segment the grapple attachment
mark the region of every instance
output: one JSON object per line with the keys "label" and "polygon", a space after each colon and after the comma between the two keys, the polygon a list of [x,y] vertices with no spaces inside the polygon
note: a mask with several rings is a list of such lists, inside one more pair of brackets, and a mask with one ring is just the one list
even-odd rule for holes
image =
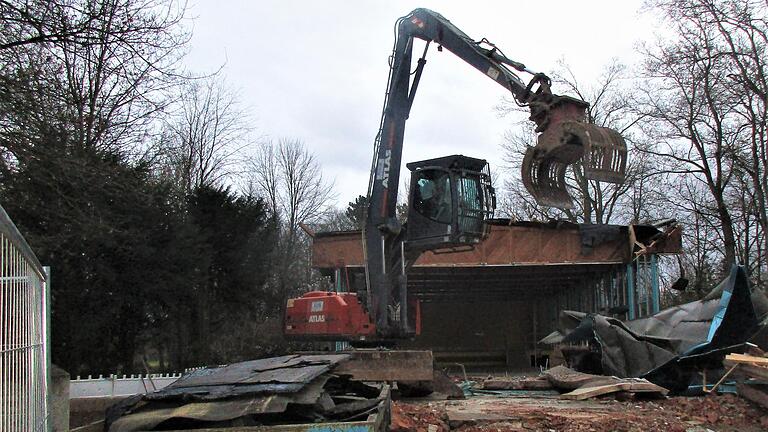
{"label": "grapple attachment", "polygon": [[526,188],[540,205],[555,207],[566,209],[573,207],[573,202],[566,188],[565,172],[569,165],[581,161],[584,175],[587,179],[621,184],[625,177],[627,153],[626,143],[619,133],[611,129],[598,126],[587,122],[586,117],[587,102],[565,96],[550,95],[550,100],[531,103],[531,119],[537,123],[538,140],[536,147],[527,147],[522,164],[522,180]]}

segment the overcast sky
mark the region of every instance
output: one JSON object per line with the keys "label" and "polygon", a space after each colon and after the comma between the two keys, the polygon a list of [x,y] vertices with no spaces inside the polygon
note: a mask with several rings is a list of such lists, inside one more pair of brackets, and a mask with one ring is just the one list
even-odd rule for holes
{"label": "overcast sky", "polygon": [[[194,26],[187,66],[195,72],[213,72],[223,64],[224,79],[238,91],[241,102],[250,109],[256,133],[275,139],[284,137],[301,139],[320,160],[325,176],[335,182],[338,206],[343,207],[356,196],[366,193],[374,137],[377,132],[389,68],[387,61],[393,45],[395,20],[419,6],[437,11],[477,41],[485,36],[509,57],[526,64],[530,69],[550,73],[561,59],[567,61],[583,83],[597,78],[602,68],[614,58],[630,63],[636,60],[635,47],[638,40],[651,38],[654,30],[651,17],[640,12],[641,0],[603,1],[399,1],[193,0],[190,10]],[[493,169],[503,165],[502,145],[504,132],[513,126],[510,118],[499,118],[495,109],[506,91],[449,52],[438,52],[432,46],[406,130],[403,163],[457,153],[489,160]]]}

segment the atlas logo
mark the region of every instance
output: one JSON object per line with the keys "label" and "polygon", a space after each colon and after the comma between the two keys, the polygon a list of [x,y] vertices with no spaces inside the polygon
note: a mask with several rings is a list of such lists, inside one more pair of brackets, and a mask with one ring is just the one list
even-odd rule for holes
{"label": "atlas logo", "polygon": [[387,306],[389,307],[388,308],[390,316],[390,320],[395,322],[399,322],[400,320],[400,316],[401,306],[399,302]]}
{"label": "atlas logo", "polygon": [[388,188],[389,173],[391,165],[391,150],[385,150],[385,157],[379,159],[377,169],[377,179],[381,180],[381,183],[384,188]]}
{"label": "atlas logo", "polygon": [[309,323],[323,323],[327,320],[325,320],[325,315],[310,315],[309,318]]}

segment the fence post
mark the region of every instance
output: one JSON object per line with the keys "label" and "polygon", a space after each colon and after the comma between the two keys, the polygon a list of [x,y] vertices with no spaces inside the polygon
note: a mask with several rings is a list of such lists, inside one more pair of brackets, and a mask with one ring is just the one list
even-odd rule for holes
{"label": "fence post", "polygon": [[44,266],[43,270],[46,276],[46,280],[43,285],[43,292],[41,297],[43,301],[42,310],[42,316],[44,321],[42,327],[45,332],[45,339],[43,347],[45,354],[46,384],[46,403],[48,412],[46,414],[48,420],[46,423],[46,431],[53,432],[53,423],[51,414],[53,405],[50,390],[53,386],[51,372],[52,368],[51,353],[51,315],[50,317],[51,309],[50,305],[51,299],[51,266]]}

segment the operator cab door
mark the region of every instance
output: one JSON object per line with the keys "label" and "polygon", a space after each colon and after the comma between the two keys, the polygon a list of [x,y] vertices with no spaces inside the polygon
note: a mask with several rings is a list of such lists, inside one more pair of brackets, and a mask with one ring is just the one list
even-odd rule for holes
{"label": "operator cab door", "polygon": [[422,249],[444,248],[476,244],[484,238],[487,232],[485,220],[491,216],[495,205],[495,201],[485,161],[458,155],[407,164],[412,171],[409,199],[407,226],[407,241],[410,247]]}
{"label": "operator cab door", "polygon": [[436,244],[444,242],[452,235],[455,207],[453,198],[455,194],[451,173],[448,169],[435,167],[422,169],[413,173],[411,179],[407,234],[409,242],[425,242],[429,244]]}

